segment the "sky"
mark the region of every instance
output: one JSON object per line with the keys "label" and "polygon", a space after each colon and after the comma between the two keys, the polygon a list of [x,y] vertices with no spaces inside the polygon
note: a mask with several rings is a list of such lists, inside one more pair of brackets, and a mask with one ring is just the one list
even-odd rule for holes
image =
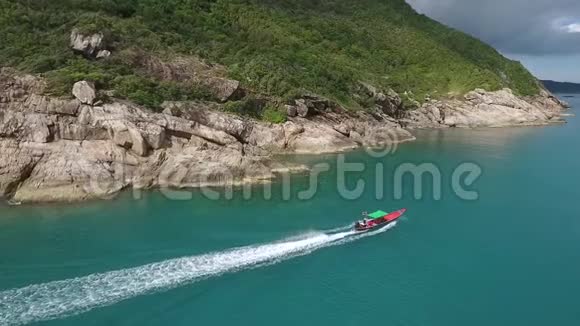
{"label": "sky", "polygon": [[533,73],[540,79],[550,79],[560,81],[580,82],[580,0],[407,0],[416,10],[438,21],[472,35],[492,45],[507,57],[520,61]]}

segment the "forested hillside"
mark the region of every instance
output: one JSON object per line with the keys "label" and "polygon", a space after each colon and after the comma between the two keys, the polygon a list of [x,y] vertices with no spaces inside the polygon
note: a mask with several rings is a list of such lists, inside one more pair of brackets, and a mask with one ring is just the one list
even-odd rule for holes
{"label": "forested hillside", "polygon": [[[160,81],[144,73],[135,61],[136,53],[146,52],[168,60],[177,56],[196,56],[225,67],[228,78],[239,80],[244,87],[257,94],[283,99],[305,90],[333,99],[350,108],[364,107],[366,102],[354,95],[361,80],[381,88],[392,88],[410,103],[423,102],[427,97],[436,98],[458,96],[477,87],[492,90],[509,87],[522,96],[538,93],[537,80],[519,63],[506,59],[491,47],[467,35],[444,26],[416,12],[402,0],[0,0],[0,65],[14,67],[22,71],[43,74],[51,82],[51,90],[57,95],[67,94],[73,82],[82,79],[94,80],[101,89],[113,89],[118,94],[152,106],[168,99],[190,99],[211,97],[202,87],[188,87],[169,81]],[[104,60],[89,60],[71,51],[69,45],[70,32],[75,28],[84,32],[100,32],[106,36],[112,55]]]}

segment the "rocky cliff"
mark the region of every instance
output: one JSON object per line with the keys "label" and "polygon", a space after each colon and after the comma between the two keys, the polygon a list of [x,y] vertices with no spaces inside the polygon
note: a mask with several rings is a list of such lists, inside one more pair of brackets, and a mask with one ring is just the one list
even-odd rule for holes
{"label": "rocky cliff", "polygon": [[[107,197],[127,187],[141,188],[164,187],[178,188],[211,185],[219,186],[272,180],[276,173],[302,169],[271,158],[273,154],[296,153],[325,153],[351,150],[361,146],[373,146],[413,140],[412,133],[402,128],[491,127],[547,124],[561,121],[560,114],[565,104],[546,92],[532,98],[518,98],[508,89],[496,92],[474,91],[457,100],[431,101],[414,111],[392,111],[400,100],[390,100],[370,111],[351,112],[313,97],[307,97],[286,108],[295,114],[284,124],[270,124],[222,112],[218,103],[198,102],[166,102],[164,113],[156,113],[125,101],[114,100],[104,103],[95,100],[96,93],[92,84],[82,81],[76,84],[72,91],[75,97],[70,99],[55,98],[45,95],[46,85],[42,78],[18,73],[5,67],[0,72],[0,197],[24,202],[51,201],[73,201]],[[385,94],[375,92],[373,96],[385,100]]]}
{"label": "rocky cliff", "polygon": [[196,102],[166,102],[164,113],[156,113],[125,101],[111,100],[106,103],[96,100],[94,86],[84,81],[75,84],[73,91],[75,97],[70,99],[55,98],[45,95],[45,81],[38,77],[20,74],[11,69],[3,68],[0,73],[0,196],[20,202],[55,201],[73,201],[107,197],[125,188],[173,187],[177,188],[261,182],[272,179],[277,172],[291,171],[297,168],[272,159],[272,154],[295,153],[324,153],[350,150],[360,146],[370,146],[410,140],[414,137],[384,112],[350,112],[338,107],[324,112],[316,110],[311,99],[299,100],[308,114],[292,117],[284,124],[270,124],[222,112],[218,103]]}
{"label": "rocky cliff", "polygon": [[477,89],[467,94],[462,99],[440,100],[433,100],[422,105],[419,109],[410,111],[399,121],[408,128],[434,128],[457,127],[469,128],[486,127],[497,127],[542,125],[565,122],[561,116],[562,110],[566,108],[568,104],[560,100],[545,90],[541,90],[539,95],[527,97],[517,97],[509,88],[494,92],[487,92],[481,89]]}
{"label": "rocky cliff", "polygon": [[[0,196],[17,202],[48,201],[70,201],[109,197],[125,188],[220,186],[272,180],[276,173],[305,169],[273,159],[273,155],[291,153],[330,153],[413,140],[413,128],[494,127],[549,124],[562,121],[559,114],[565,105],[540,87],[536,79],[519,64],[502,57],[493,48],[415,13],[404,1],[337,1],[312,5],[311,0],[288,3],[218,1],[209,7],[196,0],[173,13],[158,0],[149,3],[127,2],[115,10],[108,1],[95,1],[90,9],[57,1],[17,3],[6,8],[5,19],[0,22],[0,33],[6,43],[0,50]],[[484,86],[497,91],[474,90],[459,98],[474,85]],[[187,24],[174,17],[186,17]],[[337,15],[321,15],[331,10]],[[2,68],[5,64],[20,69]],[[51,21],[58,16],[65,21]]]}

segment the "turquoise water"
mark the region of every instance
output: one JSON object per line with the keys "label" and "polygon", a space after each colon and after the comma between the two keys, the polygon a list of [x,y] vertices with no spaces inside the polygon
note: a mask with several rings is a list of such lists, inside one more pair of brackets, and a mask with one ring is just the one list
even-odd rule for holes
{"label": "turquoise water", "polygon": [[[573,116],[567,125],[546,127],[476,130],[422,131],[417,142],[401,145],[390,155],[376,159],[363,152],[348,153],[346,161],[365,163],[365,172],[347,174],[346,183],[352,189],[359,177],[366,181],[365,193],[353,200],[343,199],[337,190],[336,155],[293,158],[298,161],[330,163],[330,172],[322,173],[315,196],[307,200],[297,199],[297,193],[309,186],[307,175],[292,176],[291,200],[285,200],[280,182],[272,186],[272,199],[265,199],[260,188],[247,201],[238,190],[231,199],[210,200],[197,190],[190,201],[171,201],[158,192],[146,192],[136,201],[128,191],[112,201],[84,203],[70,206],[52,205],[0,208],[0,324],[77,325],[271,325],[319,324],[350,325],[370,324],[397,325],[577,325],[580,321],[578,302],[580,295],[580,208],[578,204],[580,123]],[[403,178],[403,198],[395,199],[393,172],[403,163],[433,163],[441,173],[441,200],[432,198],[437,186],[426,177],[421,199],[414,199],[412,178]],[[350,234],[346,227],[366,209],[395,210],[407,206],[408,214],[393,227],[363,236]],[[478,192],[478,200],[462,200],[452,190],[452,172],[465,161],[479,165],[483,174],[466,190]],[[384,195],[377,200],[375,167],[384,164]],[[580,100],[570,99],[578,108]]]}

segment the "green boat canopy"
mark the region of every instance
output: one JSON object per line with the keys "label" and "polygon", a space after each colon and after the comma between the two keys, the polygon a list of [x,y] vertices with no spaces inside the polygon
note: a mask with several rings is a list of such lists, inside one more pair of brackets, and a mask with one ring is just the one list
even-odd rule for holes
{"label": "green boat canopy", "polygon": [[374,219],[379,218],[381,218],[389,214],[383,211],[379,210],[379,211],[374,212],[368,215],[369,217]]}

